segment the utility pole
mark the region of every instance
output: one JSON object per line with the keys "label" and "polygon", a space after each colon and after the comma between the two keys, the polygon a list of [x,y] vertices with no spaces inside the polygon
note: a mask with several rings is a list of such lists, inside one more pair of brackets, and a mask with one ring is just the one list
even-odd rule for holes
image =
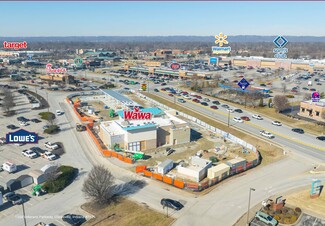
{"label": "utility pole", "polygon": [[48,107],[48,111],[49,113],[49,109],[48,96],[48,92],[46,91],[47,103]]}
{"label": "utility pole", "polygon": [[249,217],[250,207],[251,195],[251,191],[255,191],[255,189],[254,188],[250,188],[249,191],[249,197],[248,204],[247,219],[247,225],[249,225]]}

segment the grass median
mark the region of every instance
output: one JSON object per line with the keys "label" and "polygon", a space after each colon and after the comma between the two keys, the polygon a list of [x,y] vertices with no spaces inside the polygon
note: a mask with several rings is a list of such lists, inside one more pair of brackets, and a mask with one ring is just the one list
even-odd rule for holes
{"label": "grass median", "polygon": [[152,99],[153,99],[167,106],[179,111],[183,112],[196,118],[206,123],[219,129],[232,134],[236,136],[258,148],[263,159],[261,163],[263,165],[267,164],[279,159],[283,156],[283,149],[280,148],[270,143],[260,139],[258,139],[251,135],[238,130],[233,127],[229,127],[224,124],[204,115],[191,111],[184,107],[176,103],[176,104],[163,98],[162,98],[150,93],[142,93],[145,95]]}

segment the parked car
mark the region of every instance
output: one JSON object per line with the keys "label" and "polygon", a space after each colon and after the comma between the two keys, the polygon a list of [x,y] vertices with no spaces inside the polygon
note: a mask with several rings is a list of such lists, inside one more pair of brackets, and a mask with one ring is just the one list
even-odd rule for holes
{"label": "parked car", "polygon": [[11,124],[7,126],[7,128],[13,130],[19,127],[14,126],[16,125]]}
{"label": "parked car", "polygon": [[220,102],[216,100],[217,101],[212,101],[212,103],[216,105],[220,105]]}
{"label": "parked car", "polygon": [[224,104],[222,105],[220,106],[227,109],[230,107],[226,104]]}
{"label": "parked car", "polygon": [[282,126],[282,123],[278,121],[272,121],[272,124],[278,126]]}
{"label": "parked car", "polygon": [[243,121],[240,117],[235,117],[234,116],[233,121],[240,123],[244,122]]}
{"label": "parked car", "polygon": [[40,120],[35,118],[36,119],[31,119],[31,121],[35,123],[39,123],[43,121]]}
{"label": "parked car", "polygon": [[54,160],[58,157],[57,156],[49,151],[45,151],[45,152],[41,154],[42,157],[50,161]]}
{"label": "parked car", "polygon": [[316,137],[316,139],[323,141],[325,141],[325,136],[320,136]]}
{"label": "parked car", "polygon": [[12,204],[15,205],[22,204],[23,202],[23,200],[21,196],[17,194],[13,195],[15,196],[11,196],[9,202],[10,200]]}
{"label": "parked car", "polygon": [[245,121],[250,121],[250,118],[246,116],[242,116],[241,119]]}
{"label": "parked car", "polygon": [[57,149],[60,147],[58,145],[50,142],[46,142],[45,145],[45,147],[53,150]]}
{"label": "parked car", "polygon": [[210,108],[215,109],[215,110],[219,108],[215,105],[211,105],[213,106],[210,106]]}
{"label": "parked car", "polygon": [[225,110],[229,111],[227,112],[233,113],[234,111],[234,109],[229,108]]}
{"label": "parked car", "polygon": [[264,130],[262,130],[261,132],[260,130],[260,135],[262,135],[263,136],[272,139],[270,138],[274,138],[274,135],[271,133]]}
{"label": "parked car", "polygon": [[175,96],[171,93],[169,93],[168,96],[172,97]]}
{"label": "parked car", "polygon": [[201,102],[197,99],[192,99],[192,101],[196,103],[200,103]]}
{"label": "parked car", "polygon": [[206,106],[208,106],[208,103],[204,102],[201,102],[201,105]]}
{"label": "parked car", "polygon": [[210,99],[208,98],[204,98],[203,101],[208,102],[210,102]]}
{"label": "parked car", "polygon": [[35,152],[29,149],[27,150],[23,150],[22,153],[23,155],[32,159],[38,157],[38,154]]}
{"label": "parked car", "polygon": [[259,115],[255,114],[254,115],[253,113],[252,118],[254,118],[260,120],[264,119]]}
{"label": "parked car", "polygon": [[293,128],[292,131],[300,134],[304,134],[304,130],[300,128]]}
{"label": "parked car", "polygon": [[175,200],[169,199],[162,199],[161,201],[161,205],[162,205],[164,209],[166,207],[171,208],[175,210],[179,210],[183,208],[184,206],[179,202]]}
{"label": "parked car", "polygon": [[278,224],[277,220],[276,220],[271,216],[261,211],[257,211],[259,212],[256,212],[255,217],[256,219],[265,223],[268,225],[272,226],[276,226]]}
{"label": "parked car", "polygon": [[33,147],[29,149],[35,152],[39,155],[43,154],[44,153],[46,152],[42,149],[38,147]]}
{"label": "parked car", "polygon": [[29,124],[24,121],[22,121],[18,124],[21,126],[27,126]]}
{"label": "parked car", "polygon": [[79,226],[85,222],[86,222],[85,216],[84,218],[82,215],[70,214],[65,214],[62,218],[63,221],[71,225],[72,226]]}
{"label": "parked car", "polygon": [[46,125],[42,127],[44,130],[49,128],[49,125]]}
{"label": "parked car", "polygon": [[154,92],[158,92],[160,91],[156,88],[155,87]]}

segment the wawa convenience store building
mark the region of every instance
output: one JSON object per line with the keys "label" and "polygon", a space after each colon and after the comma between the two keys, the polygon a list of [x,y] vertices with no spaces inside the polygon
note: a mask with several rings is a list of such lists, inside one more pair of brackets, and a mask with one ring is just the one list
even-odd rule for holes
{"label": "wawa convenience store building", "polygon": [[120,118],[119,120],[102,122],[99,128],[99,135],[104,144],[109,148],[112,149],[115,144],[119,144],[119,147],[130,151],[142,151],[158,147],[164,145],[172,145],[190,142],[190,128],[186,122],[176,117],[175,116],[173,111],[165,112],[158,108],[146,108],[140,109],[136,108],[131,111],[118,111]]}

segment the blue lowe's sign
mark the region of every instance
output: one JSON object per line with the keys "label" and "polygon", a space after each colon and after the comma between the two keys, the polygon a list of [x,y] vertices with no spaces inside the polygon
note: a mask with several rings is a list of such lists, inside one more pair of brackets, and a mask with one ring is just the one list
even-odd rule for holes
{"label": "blue lowe's sign", "polygon": [[32,132],[27,131],[23,129],[20,129],[20,130],[6,134],[6,142],[9,143],[17,143],[21,144],[30,143],[38,143],[38,139],[39,139],[37,134]]}
{"label": "blue lowe's sign", "polygon": [[310,195],[319,195],[321,190],[321,180],[317,179],[313,181],[312,184],[312,189],[311,187]]}

